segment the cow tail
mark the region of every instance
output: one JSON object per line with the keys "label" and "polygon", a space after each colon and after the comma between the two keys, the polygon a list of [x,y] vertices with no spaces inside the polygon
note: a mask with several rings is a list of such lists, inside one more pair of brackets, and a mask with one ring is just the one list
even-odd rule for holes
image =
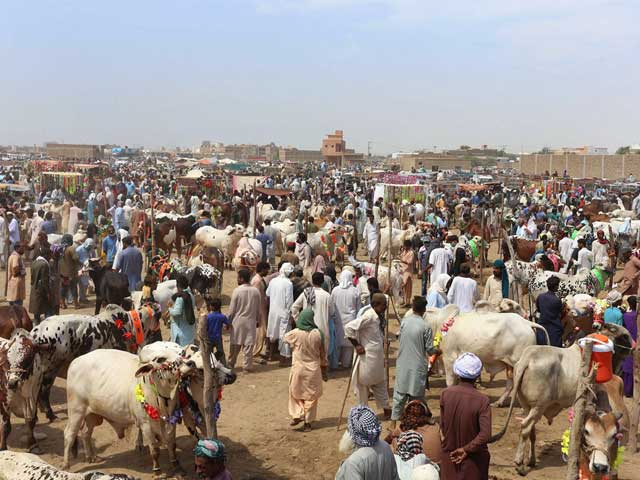
{"label": "cow tail", "polygon": [[525,373],[527,368],[526,366],[523,366],[522,370],[519,370],[514,380],[514,384],[512,392],[512,396],[507,417],[505,424],[501,431],[491,437],[488,443],[493,443],[500,440],[505,434],[512,415],[513,410],[517,393],[520,387]]}
{"label": "cow tail", "polygon": [[550,338],[548,333],[546,329],[540,325],[534,322],[530,322],[533,329],[539,329],[543,331],[546,339],[547,344],[545,345],[550,346]]}

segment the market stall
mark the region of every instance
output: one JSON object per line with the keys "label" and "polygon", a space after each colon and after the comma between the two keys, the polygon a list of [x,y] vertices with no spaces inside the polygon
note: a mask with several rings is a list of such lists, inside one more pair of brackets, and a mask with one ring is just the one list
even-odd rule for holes
{"label": "market stall", "polygon": [[39,191],[49,191],[55,188],[64,190],[72,195],[83,189],[86,183],[86,178],[83,173],[73,172],[44,172],[40,173]]}

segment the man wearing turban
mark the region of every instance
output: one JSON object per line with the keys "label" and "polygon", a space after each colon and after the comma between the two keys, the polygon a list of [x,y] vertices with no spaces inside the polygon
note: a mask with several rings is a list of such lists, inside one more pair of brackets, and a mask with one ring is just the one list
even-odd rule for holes
{"label": "man wearing turban", "polygon": [[487,279],[483,295],[483,299],[489,302],[493,307],[498,307],[503,299],[508,298],[509,284],[508,276],[504,262],[498,258],[493,265],[493,275]]}
{"label": "man wearing turban", "polygon": [[376,415],[369,407],[362,405],[357,405],[350,410],[348,418],[348,436],[355,448],[353,452],[341,465],[336,475],[336,480],[400,480],[393,452],[387,443],[379,440],[382,427]]}
{"label": "man wearing turban", "polygon": [[225,466],[226,458],[225,446],[219,440],[213,439],[203,439],[198,441],[194,450],[195,460],[195,470],[199,479],[206,480],[232,480],[232,476]]}
{"label": "man wearing turban", "polygon": [[475,389],[474,383],[480,376],[482,365],[481,361],[474,353],[462,353],[454,363],[453,368],[455,374],[460,380],[460,384],[449,387],[442,392],[440,398],[440,404],[443,457],[441,463],[441,477],[450,480],[487,480],[490,456],[487,444],[491,436],[491,411],[488,397]]}

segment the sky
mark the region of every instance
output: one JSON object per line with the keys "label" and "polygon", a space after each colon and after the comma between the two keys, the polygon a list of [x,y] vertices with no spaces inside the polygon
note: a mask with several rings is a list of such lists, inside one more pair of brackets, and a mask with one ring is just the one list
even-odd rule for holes
{"label": "sky", "polygon": [[499,146],[515,152],[552,147],[591,145],[615,148],[640,141],[640,0],[458,0],[451,2],[424,0],[155,0],[92,2],[73,0],[36,0],[28,2],[4,2],[0,23],[0,144],[41,144],[48,141],[146,146],[194,146],[205,140],[233,143],[270,143],[318,149],[323,136],[338,128],[344,130],[348,146],[366,152],[368,141],[378,154],[425,148],[453,148],[462,144]]}

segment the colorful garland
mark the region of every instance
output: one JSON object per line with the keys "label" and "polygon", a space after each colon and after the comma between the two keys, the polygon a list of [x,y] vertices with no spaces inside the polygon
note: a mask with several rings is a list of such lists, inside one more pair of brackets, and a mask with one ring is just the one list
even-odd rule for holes
{"label": "colorful garland", "polygon": [[455,321],[455,317],[450,317],[449,319],[445,321],[441,328],[441,333],[442,337],[446,336],[448,331],[453,325]]}
{"label": "colorful garland", "polygon": [[148,416],[153,420],[159,420],[160,416],[158,410],[147,402],[142,387],[141,382],[136,385],[135,393],[136,401],[138,401],[143,407]]}

